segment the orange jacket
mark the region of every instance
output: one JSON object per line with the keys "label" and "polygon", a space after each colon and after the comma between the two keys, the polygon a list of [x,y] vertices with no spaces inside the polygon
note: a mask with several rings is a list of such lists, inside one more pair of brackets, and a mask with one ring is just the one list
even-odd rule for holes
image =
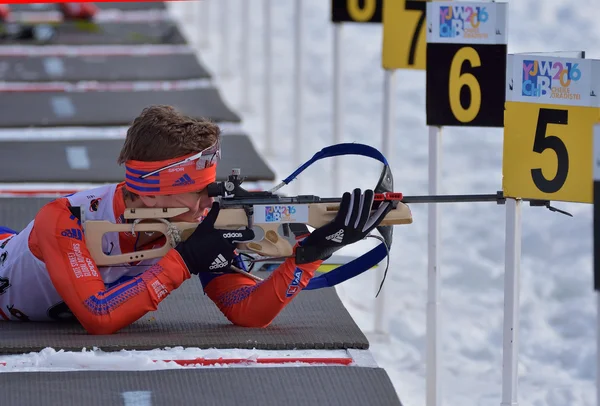
{"label": "orange jacket", "polygon": [[[18,239],[27,237],[27,248],[20,251],[27,251],[40,262],[39,266],[46,271],[53,288],[86,330],[92,334],[111,334],[134,322],[148,312],[156,310],[160,302],[191,276],[184,262],[176,250],[170,250],[167,255],[144,268],[142,272],[114,284],[107,284],[105,280],[108,270],[95,264],[85,244],[85,235],[80,222],[72,214],[69,208],[74,198],[84,199],[80,196],[56,199],[44,206],[35,217],[27,234],[14,236],[6,245],[7,252],[19,248]],[[260,283],[237,273],[202,276],[205,292],[232,323],[250,327],[264,327],[270,324],[277,315],[311,279],[321,262],[297,266],[293,258],[289,258],[276,269],[269,278]],[[27,263],[27,252],[10,252],[4,273],[7,278],[17,278],[16,272],[29,272],[19,268]],[[100,201],[101,208],[114,211],[114,218],[122,217],[125,208],[121,184],[113,185],[113,202]],[[135,252],[135,237],[120,232],[117,245],[121,252]],[[11,295],[11,306],[27,310],[26,289],[22,294]],[[128,264],[121,272],[136,271],[135,264]],[[92,197],[104,193],[103,189],[87,197]],[[5,306],[0,295],[0,311]],[[36,277],[43,284],[43,277]]]}

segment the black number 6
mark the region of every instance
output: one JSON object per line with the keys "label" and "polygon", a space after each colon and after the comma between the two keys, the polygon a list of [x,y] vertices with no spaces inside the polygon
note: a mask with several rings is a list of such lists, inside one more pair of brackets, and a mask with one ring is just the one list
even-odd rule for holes
{"label": "black number 6", "polygon": [[539,112],[533,147],[533,151],[540,154],[547,149],[552,149],[555,153],[557,157],[557,168],[556,175],[551,179],[545,178],[540,167],[531,170],[532,179],[538,189],[545,193],[554,193],[560,190],[564,184],[567,178],[569,166],[569,158],[567,148],[560,138],[552,135],[546,136],[547,124],[557,124],[568,125],[568,111],[564,110],[541,108]]}

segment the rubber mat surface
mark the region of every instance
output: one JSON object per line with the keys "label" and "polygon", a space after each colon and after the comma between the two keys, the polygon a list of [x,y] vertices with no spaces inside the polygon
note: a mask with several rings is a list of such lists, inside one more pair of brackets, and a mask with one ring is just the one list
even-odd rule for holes
{"label": "rubber mat surface", "polygon": [[124,45],[147,44],[185,44],[185,40],[177,25],[173,22],[163,20],[159,21],[116,23],[106,22],[99,23],[77,22],[68,22],[57,24],[38,24],[34,26],[31,38],[12,37],[0,38],[0,45],[13,45],[17,44],[28,45]]}
{"label": "rubber mat surface", "polygon": [[[164,2],[157,1],[155,2],[98,2],[94,3],[99,9],[106,10],[161,10],[167,9]],[[54,11],[59,9],[55,3],[38,3],[36,4],[10,4],[10,9],[14,11]]]}
{"label": "rubber mat surface", "polygon": [[[49,348],[79,351],[83,348],[97,347],[105,351],[134,350],[148,350],[157,348],[181,346],[207,348],[284,349],[323,349],[368,348],[368,341],[341,302],[334,288],[329,288],[301,292],[278,316],[268,328],[249,328],[232,325],[222,314],[211,300],[204,295],[199,278],[195,276],[188,280],[161,303],[157,311],[149,313],[133,324],[112,335],[90,335],[76,322],[0,322],[0,353],[25,353]],[[265,272],[257,272],[260,277],[269,277]]]}
{"label": "rubber mat surface", "polygon": [[[106,183],[124,181],[125,168],[117,164],[116,160],[124,143],[124,139],[107,139],[105,140],[76,140],[32,141],[23,142],[13,141],[0,142],[0,182],[45,182]],[[247,135],[222,135],[222,157],[216,174],[219,180],[225,180],[233,168],[240,168],[247,181],[275,180],[275,175],[258,153]]]}
{"label": "rubber mat surface", "polygon": [[74,405],[98,406],[131,404],[159,406],[186,405],[245,405],[278,406],[283,405],[402,406],[389,378],[383,369],[359,367],[317,367],[241,368],[222,368],[149,371],[126,371],[110,372],[102,371],[78,372],[33,372],[0,374],[0,385],[11,390],[0,391],[0,405],[35,405],[61,406]]}
{"label": "rubber mat surface", "polygon": [[189,90],[159,91],[116,91],[70,92],[27,92],[11,93],[9,97],[0,97],[0,127],[8,128],[15,127],[52,127],[75,126],[111,126],[130,125],[133,120],[146,107],[157,104],[165,104],[173,106],[187,115],[208,118],[216,122],[240,122],[240,117],[225,104],[217,88],[200,88]]}
{"label": "rubber mat surface", "polygon": [[0,198],[0,226],[4,226],[17,231],[24,229],[34,217],[42,206],[53,200],[49,198],[26,198],[18,197],[16,198]]}
{"label": "rubber mat surface", "polygon": [[193,53],[187,54],[159,55],[135,56],[95,56],[63,57],[54,56],[50,57],[18,57],[4,58],[0,63],[0,81],[38,82],[57,81],[97,81],[174,80],[209,78],[209,74],[199,62]]}

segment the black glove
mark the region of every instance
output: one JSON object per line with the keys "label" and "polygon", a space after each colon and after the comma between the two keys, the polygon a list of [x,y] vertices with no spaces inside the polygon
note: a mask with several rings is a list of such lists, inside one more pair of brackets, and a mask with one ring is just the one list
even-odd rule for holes
{"label": "black glove", "polygon": [[235,242],[243,242],[252,240],[255,236],[254,231],[248,228],[241,230],[223,230],[215,229],[214,225],[220,210],[219,202],[214,202],[211,209],[205,219],[201,222],[188,239],[179,243],[175,248],[179,252],[187,267],[191,274],[196,274],[206,272],[222,272],[229,271],[232,264],[235,258]]}
{"label": "black glove", "polygon": [[333,221],[313,231],[307,238],[302,241],[296,251],[296,263],[301,264],[326,259],[342,247],[364,239],[374,228],[380,224],[387,214],[393,208],[390,202],[382,202],[375,212],[371,214],[374,200],[374,190],[367,189],[362,195],[360,189],[355,189],[352,194],[348,192],[344,193],[338,213]]}

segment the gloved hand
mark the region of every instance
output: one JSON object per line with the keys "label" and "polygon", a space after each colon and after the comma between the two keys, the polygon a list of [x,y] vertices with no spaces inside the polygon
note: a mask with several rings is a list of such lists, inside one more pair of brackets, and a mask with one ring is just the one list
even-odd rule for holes
{"label": "gloved hand", "polygon": [[361,195],[361,189],[355,189],[352,194],[348,192],[344,193],[338,213],[333,221],[315,230],[301,242],[296,251],[296,264],[302,264],[327,259],[336,251],[347,245],[354,243],[363,239],[377,226],[378,226],[392,208],[391,202],[382,202],[375,212],[371,213],[374,200],[374,194],[373,190],[368,189]]}
{"label": "gloved hand", "polygon": [[248,228],[241,230],[223,230],[215,229],[214,225],[220,210],[219,202],[214,202],[208,214],[193,232],[188,239],[179,243],[175,248],[179,253],[184,261],[190,273],[195,274],[206,272],[224,272],[229,270],[235,258],[235,243],[249,241],[255,238],[254,230]]}

